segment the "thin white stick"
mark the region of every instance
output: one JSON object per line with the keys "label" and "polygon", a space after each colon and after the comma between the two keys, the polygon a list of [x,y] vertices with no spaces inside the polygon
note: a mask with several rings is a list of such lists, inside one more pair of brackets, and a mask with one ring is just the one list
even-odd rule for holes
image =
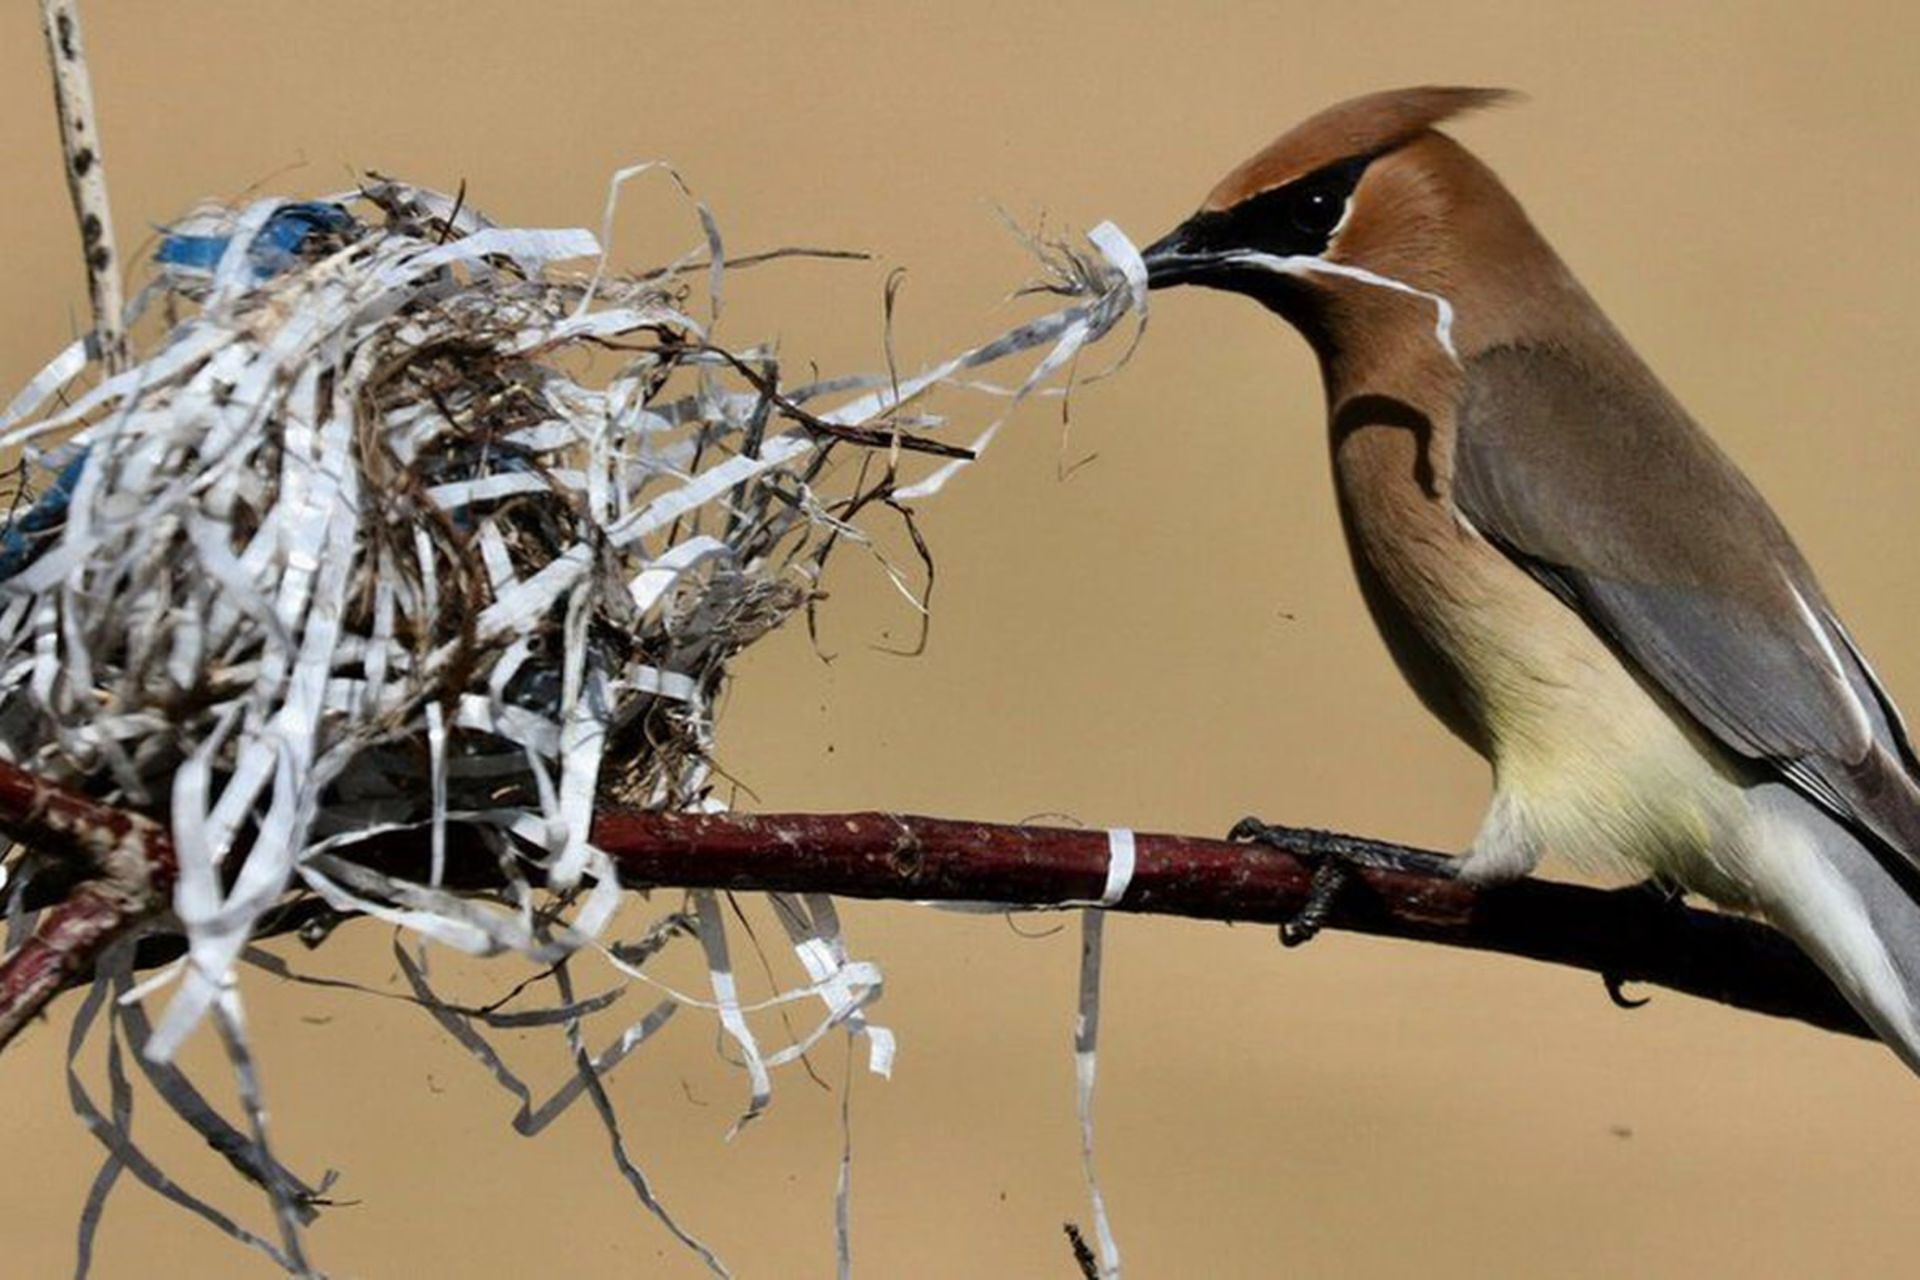
{"label": "thin white stick", "polygon": [[79,223],[93,317],[95,353],[110,375],[125,368],[127,356],[122,320],[123,300],[113,227],[89,73],[83,50],[76,0],[41,0],[42,23],[51,67],[67,184]]}

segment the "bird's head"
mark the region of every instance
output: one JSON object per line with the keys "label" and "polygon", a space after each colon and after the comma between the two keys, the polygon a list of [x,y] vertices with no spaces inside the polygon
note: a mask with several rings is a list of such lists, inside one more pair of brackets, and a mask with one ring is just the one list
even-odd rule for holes
{"label": "bird's head", "polygon": [[1488,169],[1435,127],[1452,116],[1506,99],[1504,90],[1423,87],[1370,94],[1331,107],[1290,130],[1225,176],[1195,214],[1144,252],[1150,288],[1193,283],[1250,295],[1287,317],[1317,342],[1339,340],[1339,299],[1361,302],[1368,310],[1385,304],[1379,284],[1403,295],[1396,304],[1410,316],[1406,294],[1428,294],[1436,301],[1458,286],[1464,262],[1491,256],[1497,274],[1501,245],[1479,243],[1490,235],[1517,249],[1530,248],[1535,238],[1522,213]]}

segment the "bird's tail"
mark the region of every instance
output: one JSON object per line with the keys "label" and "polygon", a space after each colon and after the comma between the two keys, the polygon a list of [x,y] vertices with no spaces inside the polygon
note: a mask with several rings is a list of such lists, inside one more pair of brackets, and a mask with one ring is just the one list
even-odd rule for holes
{"label": "bird's tail", "polygon": [[1891,872],[1876,853],[1837,820],[1785,784],[1770,783],[1757,788],[1752,800],[1759,825],[1750,855],[1755,890],[1763,913],[1802,947],[1879,1036],[1915,1071],[1920,1074],[1920,904],[1904,878]]}

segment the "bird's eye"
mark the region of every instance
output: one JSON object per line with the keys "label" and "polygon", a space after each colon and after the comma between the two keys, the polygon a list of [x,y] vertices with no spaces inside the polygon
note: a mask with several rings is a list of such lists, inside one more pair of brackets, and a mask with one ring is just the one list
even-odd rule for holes
{"label": "bird's eye", "polygon": [[1296,197],[1289,212],[1294,225],[1301,231],[1314,236],[1327,236],[1337,227],[1344,214],[1346,201],[1340,193],[1328,187],[1317,187],[1301,191]]}

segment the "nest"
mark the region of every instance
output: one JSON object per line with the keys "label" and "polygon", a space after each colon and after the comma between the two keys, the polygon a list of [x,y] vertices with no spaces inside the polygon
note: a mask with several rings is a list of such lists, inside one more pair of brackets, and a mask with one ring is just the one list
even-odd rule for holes
{"label": "nest", "polygon": [[[140,1047],[163,1062],[207,1012],[232,998],[231,974],[266,913],[300,895],[389,920],[472,953],[514,951],[547,961],[596,942],[620,896],[614,870],[590,839],[596,807],[713,808],[714,709],[733,657],[814,601],[829,552],[868,541],[868,518],[905,519],[991,440],[996,420],[964,448],[938,439],[939,419],[909,413],[931,390],[960,381],[1014,400],[1060,379],[1082,349],[1140,309],[1145,274],[1125,238],[1103,226],[1087,249],[1046,252],[1047,288],[1079,301],[911,378],[865,374],[792,385],[769,347],[721,345],[713,330],[732,265],[704,205],[701,242],[680,260],[639,275],[616,274],[591,232],[498,228],[459,199],[379,179],[339,198],[204,208],[169,229],[134,307],[161,335],[131,368],[77,389],[92,363],[76,342],[0,412],[0,446],[23,447],[30,487],[0,541],[0,752],[23,768],[165,822],[180,860],[172,921],[189,945],[167,1012]],[[863,1028],[860,1009],[879,979],[849,963],[828,903],[805,909],[794,937],[831,1024]],[[450,828],[489,840],[507,871],[511,890],[481,903],[445,884]],[[396,831],[419,831],[431,855],[423,876],[402,880],[339,857],[346,845]],[[763,1106],[765,1062],[745,1033],[716,912],[707,946],[720,1018],[741,1044]],[[1035,347],[1045,352],[1014,386],[986,387],[973,372]],[[618,190],[646,166],[615,175],[605,215],[610,228]]]}

